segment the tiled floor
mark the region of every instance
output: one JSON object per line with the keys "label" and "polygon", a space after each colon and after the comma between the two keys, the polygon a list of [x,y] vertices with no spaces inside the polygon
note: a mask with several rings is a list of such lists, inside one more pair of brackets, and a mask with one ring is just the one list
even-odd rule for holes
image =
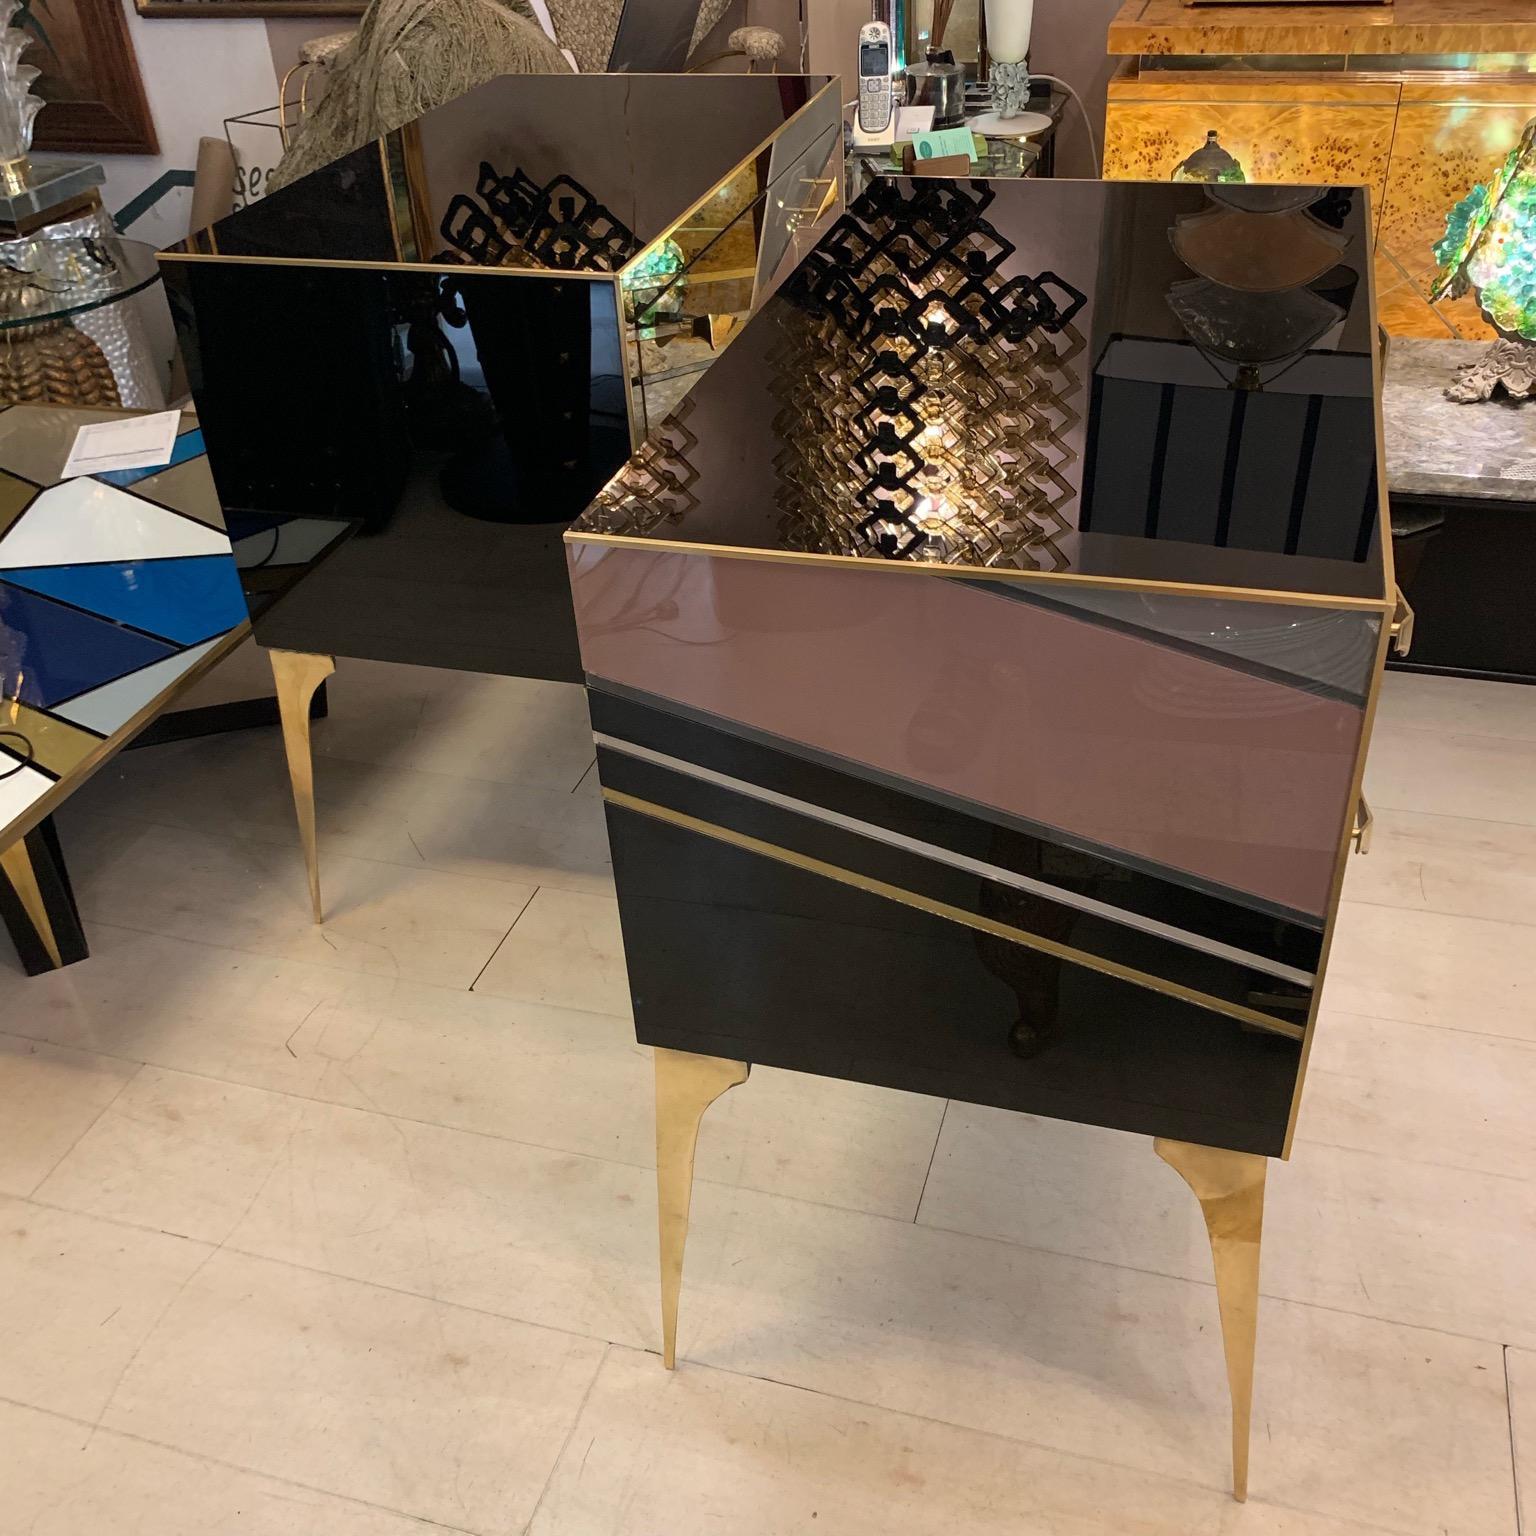
{"label": "tiled floor", "polygon": [[1536,690],[1390,677],[1371,774],[1376,848],[1353,867],[1295,1158],[1271,1170],[1251,1503],[1229,1501],[1225,1385],[1207,1250],[1194,1201],[1146,1143],[1127,1136],[764,1070],[706,1121],[676,1375],[658,1365],[649,1055],[633,1043],[582,700],[576,689],[343,663],[316,746],[328,924],[311,925],[276,735],[251,733],[129,754],[74,800],[61,820],[95,957],[61,975],[29,981],[0,958],[0,1536],[399,1536],[431,1528],[489,1536],[950,1536],[1510,1536],[1536,1519]]}

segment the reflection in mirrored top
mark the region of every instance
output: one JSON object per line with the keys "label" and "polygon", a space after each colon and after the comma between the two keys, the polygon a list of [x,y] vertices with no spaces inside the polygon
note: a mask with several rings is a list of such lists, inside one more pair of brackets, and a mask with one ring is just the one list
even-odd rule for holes
{"label": "reflection in mirrored top", "polygon": [[1357,190],[1248,188],[1060,181],[972,182],[890,180],[876,184],[849,209],[574,529],[573,535],[638,537],[785,554],[846,557],[1064,578],[1111,579],[1385,601],[1365,195]]}
{"label": "reflection in mirrored top", "polygon": [[617,273],[662,237],[745,159],[762,152],[779,129],[819,93],[836,88],[826,77],[774,76],[501,76],[428,113],[389,138],[372,142],[196,234],[166,254],[261,257],[332,263],[461,263],[569,273]]}

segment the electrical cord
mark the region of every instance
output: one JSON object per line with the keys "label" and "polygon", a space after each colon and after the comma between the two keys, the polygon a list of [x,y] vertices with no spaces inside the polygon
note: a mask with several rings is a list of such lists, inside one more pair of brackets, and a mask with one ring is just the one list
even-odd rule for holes
{"label": "electrical cord", "polygon": [[1061,87],[1069,96],[1077,107],[1082,119],[1088,138],[1095,178],[1102,175],[1102,166],[1099,156],[1097,141],[1090,115],[1081,98],[1069,82],[1056,76],[1030,69],[1031,80],[1044,80]]}
{"label": "electrical cord", "polygon": [[22,770],[35,762],[35,749],[29,737],[19,730],[7,728],[0,730],[0,738],[13,739],[21,743],[22,751],[7,747],[4,752],[7,757],[13,754],[20,759],[15,765],[0,772],[0,780],[8,779],[22,772]]}

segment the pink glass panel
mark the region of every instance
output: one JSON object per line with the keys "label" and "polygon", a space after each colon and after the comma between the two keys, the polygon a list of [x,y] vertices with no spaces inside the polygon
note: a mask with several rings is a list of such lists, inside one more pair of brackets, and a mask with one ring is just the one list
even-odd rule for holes
{"label": "pink glass panel", "polygon": [[797,564],[573,543],[569,558],[586,672],[1016,815],[1294,909],[1320,915],[1326,908],[1362,724],[1360,708],[988,590],[973,581],[905,572],[829,569]]}

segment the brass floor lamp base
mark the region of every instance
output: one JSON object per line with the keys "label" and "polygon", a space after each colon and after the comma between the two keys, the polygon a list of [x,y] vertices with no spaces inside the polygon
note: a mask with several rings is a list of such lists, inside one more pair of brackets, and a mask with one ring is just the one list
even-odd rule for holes
{"label": "brass floor lamp base", "polygon": [[[1183,1177],[1201,1203],[1211,1243],[1232,1406],[1233,1493],[1239,1502],[1247,1498],[1248,1468],[1266,1158],[1159,1138],[1154,1140],[1155,1151]],[[751,1065],[739,1061],[655,1048],[656,1116],[663,1357],[667,1369],[675,1367],[677,1323],[697,1142],[703,1114],[726,1090],[747,1080]]]}
{"label": "brass floor lamp base", "polygon": [[315,923],[323,922],[319,876],[310,720],[310,706],[316,690],[336,668],[331,656],[273,649],[268,652],[274,675],[286,757],[307,870]]}

